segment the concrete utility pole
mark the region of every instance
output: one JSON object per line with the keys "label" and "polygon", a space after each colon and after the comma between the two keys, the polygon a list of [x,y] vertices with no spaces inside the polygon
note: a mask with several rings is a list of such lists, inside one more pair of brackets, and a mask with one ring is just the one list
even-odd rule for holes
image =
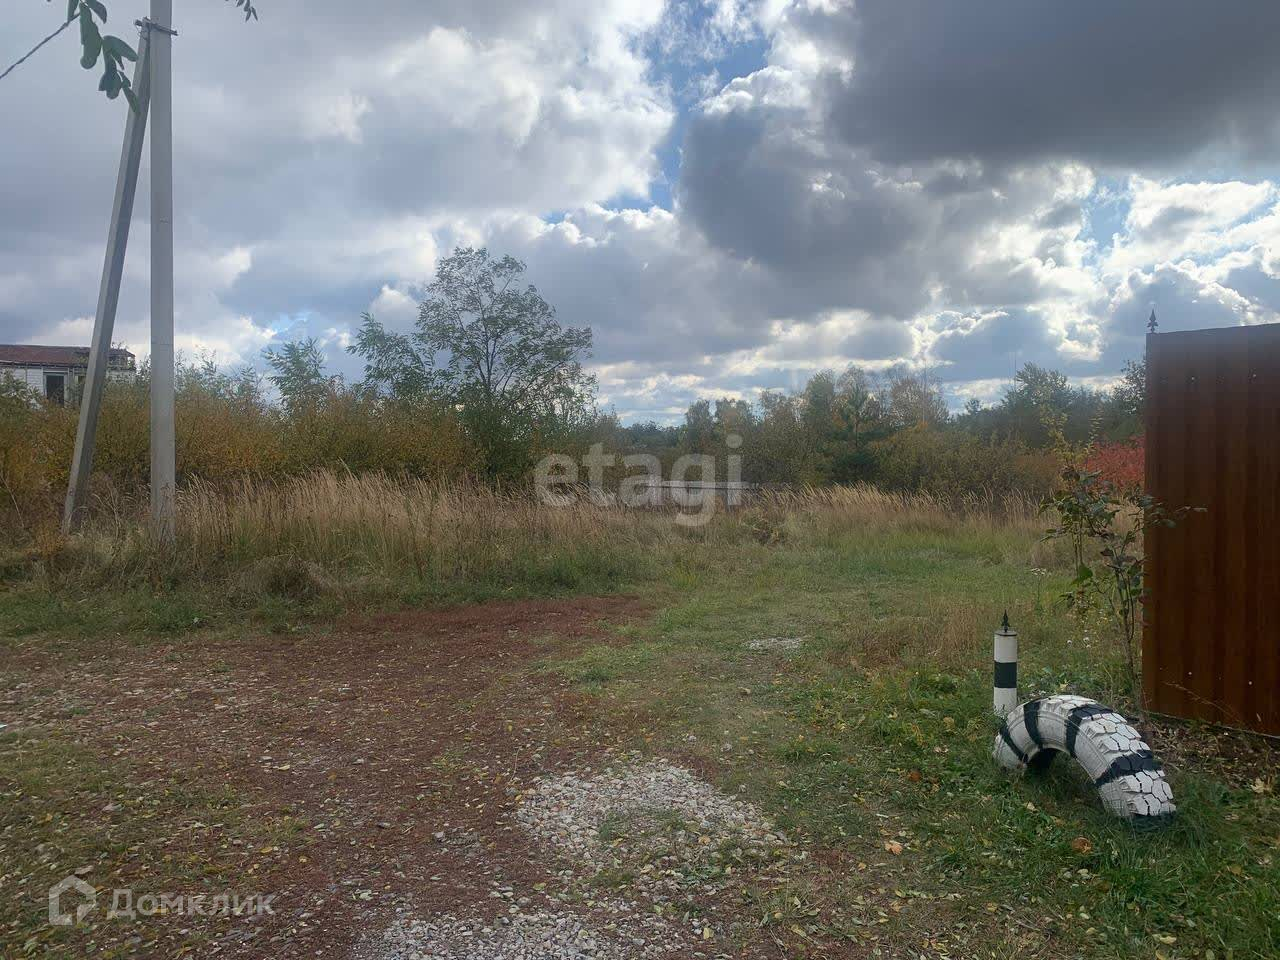
{"label": "concrete utility pole", "polygon": [[151,508],[155,534],[163,541],[173,541],[175,531],[176,446],[174,403],[174,316],[172,158],[172,91],[171,76],[172,24],[172,0],[151,0],[150,10],[151,148]]}
{"label": "concrete utility pole", "polygon": [[149,47],[150,31],[143,25],[132,85],[138,108],[128,112],[98,300],[88,366],[84,384],[70,478],[64,509],[63,530],[69,534],[79,525],[85,504],[95,447],[97,421],[104,386],[108,373],[111,341],[147,123],[150,83]]}

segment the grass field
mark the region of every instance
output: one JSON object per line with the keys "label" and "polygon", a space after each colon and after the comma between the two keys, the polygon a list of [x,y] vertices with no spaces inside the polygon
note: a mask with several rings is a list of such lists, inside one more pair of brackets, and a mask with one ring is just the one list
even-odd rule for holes
{"label": "grass field", "polygon": [[[426,904],[402,858],[422,857],[445,819],[483,834],[489,813],[513,802],[498,787],[551,767],[629,751],[678,760],[770,814],[806,851],[803,868],[745,877],[715,909],[729,930],[723,955],[783,956],[1268,958],[1280,955],[1280,817],[1273,746],[1257,738],[1156,721],[1154,749],[1167,761],[1180,812],[1168,829],[1140,834],[1102,814],[1090,785],[1066,762],[1042,776],[1011,781],[991,763],[990,636],[1004,609],[1022,636],[1022,696],[1066,690],[1132,706],[1108,625],[1075,623],[1054,603],[1067,578],[1026,507],[972,505],[967,511],[855,491],[761,505],[688,532],[663,517],[522,509],[500,514],[437,499],[430,517],[334,488],[349,513],[324,522],[276,503],[251,525],[248,507],[207,502],[212,519],[161,565],[142,548],[56,547],[11,563],[0,606],[5,658],[0,683],[0,875],[0,955],[36,955],[56,944],[69,956],[168,955],[218,942],[229,956],[290,956],[286,943],[326,944],[321,955],[347,956],[344,939],[299,909],[255,938],[227,939],[234,923],[161,922],[52,929],[44,920],[44,889],[77,867],[103,886],[146,883],[153,889],[285,889],[281,903],[336,885],[348,934],[395,897]],[[337,749],[371,756],[340,816],[324,797],[347,798]],[[404,731],[435,716],[430,750],[412,755]],[[626,606],[555,607],[574,595],[619,595]],[[405,794],[395,756],[434,773]],[[626,895],[630,875],[595,876],[602,895]],[[428,606],[410,628],[390,610]],[[765,638],[799,638],[801,644],[753,650]]]}

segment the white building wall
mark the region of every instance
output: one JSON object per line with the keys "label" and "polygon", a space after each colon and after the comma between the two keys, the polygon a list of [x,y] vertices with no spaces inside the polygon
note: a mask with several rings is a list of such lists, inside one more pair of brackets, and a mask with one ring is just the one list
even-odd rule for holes
{"label": "white building wall", "polygon": [[[0,366],[0,375],[7,375],[23,382],[42,396],[44,395],[46,371],[52,373],[66,376],[66,387],[69,391],[85,374],[85,368],[68,369],[64,367],[55,367],[47,368],[36,366]],[[120,369],[108,369],[107,374],[108,381],[132,382],[136,377],[136,371]]]}
{"label": "white building wall", "polygon": [[36,390],[43,395],[44,380],[42,367],[19,367],[7,366],[0,368],[0,375],[5,375],[21,382],[32,389]]}

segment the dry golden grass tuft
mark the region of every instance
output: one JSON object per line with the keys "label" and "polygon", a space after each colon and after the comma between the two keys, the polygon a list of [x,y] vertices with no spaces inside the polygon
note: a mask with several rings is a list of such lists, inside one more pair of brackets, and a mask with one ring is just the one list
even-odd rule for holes
{"label": "dry golden grass tuft", "polygon": [[844,486],[812,487],[795,490],[769,491],[762,499],[762,504],[800,515],[815,513],[821,515],[824,520],[850,528],[870,525],[938,529],[952,529],[958,526],[995,528],[1011,525],[1035,525],[1039,501],[1023,494],[998,495],[985,492],[975,492],[951,499],[927,493],[886,491],[866,484]]}
{"label": "dry golden grass tuft", "polygon": [[632,509],[594,503],[586,496],[564,507],[542,504],[533,493],[505,493],[464,481],[425,480],[385,473],[321,470],[282,480],[244,479],[221,486],[195,482],[180,492],[176,543],[162,547],[148,533],[145,502],[121,496],[99,498],[89,528],[71,540],[43,533],[25,555],[31,567],[52,584],[78,583],[86,587],[225,583],[231,600],[269,593],[304,602],[328,596],[346,604],[379,596],[423,596],[440,593],[536,593],[613,589],[645,579],[663,566],[688,560],[699,544],[715,551],[737,545],[838,547],[841,542],[898,533],[1032,531],[1035,508],[1024,498],[974,497],[956,504],[923,494],[886,493],[867,486],[771,491],[735,511],[720,510],[703,527],[676,524],[673,510]]}

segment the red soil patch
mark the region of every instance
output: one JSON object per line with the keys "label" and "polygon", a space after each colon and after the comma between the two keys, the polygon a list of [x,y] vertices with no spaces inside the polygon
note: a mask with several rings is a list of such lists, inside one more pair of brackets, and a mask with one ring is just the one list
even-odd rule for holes
{"label": "red soil patch", "polygon": [[[230,640],[197,638],[121,650],[72,663],[44,657],[24,657],[3,718],[22,726],[43,724],[68,731],[105,758],[118,757],[155,784],[178,779],[203,787],[229,787],[248,802],[239,815],[272,823],[286,816],[301,822],[300,832],[267,849],[237,851],[215,827],[199,824],[184,842],[186,855],[232,858],[244,878],[237,891],[275,893],[274,915],[230,921],[155,917],[146,921],[159,955],[169,955],[181,939],[180,928],[209,923],[219,932],[219,957],[343,957],[381,930],[399,906],[418,913],[463,909],[487,917],[506,906],[490,896],[495,884],[525,889],[554,880],[555,867],[507,819],[517,786],[586,754],[598,759],[617,739],[580,708],[579,699],[555,673],[535,669],[539,659],[609,635],[611,626],[645,616],[645,602],[625,597],[514,602],[348,618],[330,632]],[[113,872],[110,885],[122,885],[136,872],[139,892],[146,890],[147,864]]]}

